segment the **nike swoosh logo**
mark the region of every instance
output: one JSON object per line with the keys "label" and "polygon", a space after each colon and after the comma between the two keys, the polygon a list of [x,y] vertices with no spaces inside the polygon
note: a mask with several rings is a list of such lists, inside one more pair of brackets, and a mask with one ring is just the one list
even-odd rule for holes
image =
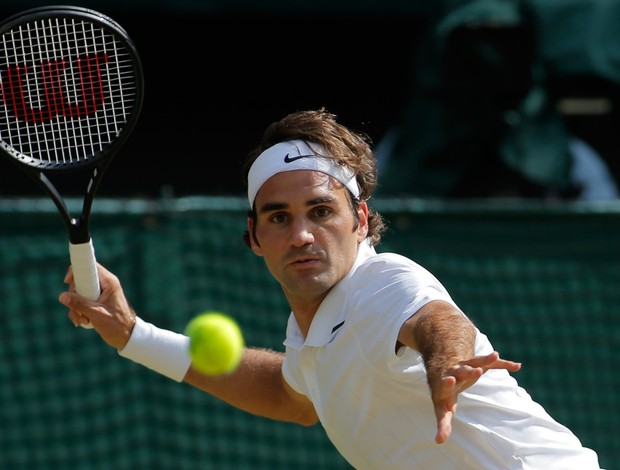
{"label": "nike swoosh logo", "polygon": [[287,155],[284,158],[284,162],[286,163],[290,163],[303,158],[313,157],[315,156],[314,154],[295,156],[297,157],[289,157],[289,154],[285,154]]}
{"label": "nike swoosh logo", "polygon": [[344,325],[345,321],[343,321],[333,327],[331,332],[331,336],[328,342],[328,344],[332,343],[335,339],[338,334],[338,330]]}
{"label": "nike swoosh logo", "polygon": [[345,322],[346,321],[343,321],[333,327],[331,332],[332,334],[336,331],[341,327],[342,327]]}

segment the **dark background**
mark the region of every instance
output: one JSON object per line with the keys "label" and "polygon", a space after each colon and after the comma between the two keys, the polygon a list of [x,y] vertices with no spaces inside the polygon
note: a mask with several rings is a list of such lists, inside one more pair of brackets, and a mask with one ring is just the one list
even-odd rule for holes
{"label": "dark background", "polygon": [[[244,191],[240,176],[240,163],[268,124],[293,111],[323,107],[336,114],[343,124],[369,135],[377,144],[390,126],[397,124],[406,108],[415,77],[415,56],[421,40],[439,6],[446,2],[361,0],[357,1],[305,2],[266,1],[258,2],[202,0],[172,2],[110,1],[87,0],[75,4],[96,9],[118,21],[128,32],[139,50],[145,71],[146,95],[141,117],[132,135],[113,161],[98,191],[100,195],[158,197],[164,194],[178,196],[197,194],[239,195]],[[596,148],[616,173],[620,175],[617,140],[618,112],[614,106],[604,115],[566,115],[569,128]],[[612,104],[618,103],[618,86],[607,77],[585,76],[580,72],[550,78],[549,91],[556,99],[576,95],[612,97]],[[42,190],[10,162],[0,158],[0,197],[43,195]],[[548,33],[556,18],[565,18],[569,3],[584,5],[588,2],[571,0],[563,11],[558,2],[547,3],[530,0],[549,7],[541,28],[548,43],[560,42],[567,37],[564,30]],[[59,2],[5,0],[0,7],[0,19],[31,7]],[[80,194],[85,184],[61,183],[61,192]],[[575,22],[585,36],[590,24]],[[560,60],[570,68],[571,58]],[[584,12],[573,9],[581,19]]]}
{"label": "dark background", "polygon": [[[240,175],[240,162],[259,139],[266,125],[290,112],[324,106],[346,124],[379,139],[405,104],[411,64],[410,56],[421,22],[413,16],[304,12],[279,13],[251,12],[247,13],[109,8],[100,8],[102,12],[119,22],[134,41],[142,59],[145,77],[145,99],[139,122],[131,136],[112,163],[97,194],[158,197],[163,190],[178,196],[190,194],[240,194],[243,190]],[[0,163],[0,195],[41,195],[41,190],[9,162],[3,159]]]}

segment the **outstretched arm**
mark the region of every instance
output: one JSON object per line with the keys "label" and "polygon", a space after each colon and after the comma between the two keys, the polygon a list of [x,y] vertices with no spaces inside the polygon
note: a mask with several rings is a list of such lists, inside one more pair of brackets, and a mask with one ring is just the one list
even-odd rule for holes
{"label": "outstretched arm", "polygon": [[[303,425],[314,425],[318,420],[314,408],[307,398],[295,392],[284,380],[281,370],[284,354],[264,349],[245,348],[241,363],[234,373],[217,377],[205,376],[191,367],[187,350],[188,338],[183,335],[160,329],[137,318],[126,298],[118,278],[102,266],[98,266],[101,289],[101,295],[95,303],[76,293],[71,268],[64,279],[70,288],[59,296],[59,301],[69,309],[69,318],[76,327],[85,322],[90,322],[96,331],[107,344],[118,350],[121,355],[131,349],[132,353],[125,356],[171,378],[188,383],[234,406],[250,413],[276,420],[293,422]],[[139,344],[138,336],[148,339],[148,349]]]}
{"label": "outstretched arm", "polygon": [[427,377],[438,425],[435,441],[440,444],[446,441],[451,433],[452,418],[456,412],[458,394],[470,387],[489,369],[505,369],[512,372],[519,371],[521,364],[511,361],[500,359],[497,351],[485,356],[474,356],[474,349],[476,329],[469,319],[461,312],[449,303],[441,301],[434,301],[426,305],[404,323],[399,334],[399,342],[420,352],[423,356],[427,373]]}
{"label": "outstretched arm", "polygon": [[305,426],[315,425],[318,421],[318,417],[312,404],[306,397],[294,391],[283,378],[282,371],[282,364],[285,354],[265,349],[246,348],[241,363],[234,373],[217,377],[205,376],[191,367],[185,376],[184,381],[238,408],[257,415],[276,420],[293,422]]}

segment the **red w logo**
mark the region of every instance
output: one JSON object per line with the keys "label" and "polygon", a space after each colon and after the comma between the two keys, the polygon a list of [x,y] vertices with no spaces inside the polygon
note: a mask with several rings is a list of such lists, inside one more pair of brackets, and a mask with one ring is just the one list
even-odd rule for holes
{"label": "red w logo", "polygon": [[[28,66],[9,66],[2,76],[2,94],[4,102],[11,112],[20,120],[30,123],[40,123],[54,119],[59,115],[70,119],[79,118],[96,113],[100,108],[105,99],[101,68],[109,61],[106,53],[97,53],[79,57],[72,72],[75,83],[69,99],[63,78],[67,65],[64,59],[58,59],[41,62],[39,66],[40,70],[39,81],[28,80],[29,70]],[[34,109],[35,100],[40,106]]]}

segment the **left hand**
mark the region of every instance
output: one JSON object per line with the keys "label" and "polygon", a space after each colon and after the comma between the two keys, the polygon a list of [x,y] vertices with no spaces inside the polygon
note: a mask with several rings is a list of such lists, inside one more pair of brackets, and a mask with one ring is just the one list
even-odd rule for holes
{"label": "left hand", "polygon": [[521,367],[521,363],[500,359],[498,351],[485,356],[477,356],[471,359],[461,361],[457,364],[447,369],[442,378],[435,383],[431,385],[431,394],[437,421],[437,433],[434,441],[439,444],[444,443],[450,435],[452,430],[452,419],[456,412],[458,394],[470,387],[489,369],[505,369],[511,372],[517,372]]}

